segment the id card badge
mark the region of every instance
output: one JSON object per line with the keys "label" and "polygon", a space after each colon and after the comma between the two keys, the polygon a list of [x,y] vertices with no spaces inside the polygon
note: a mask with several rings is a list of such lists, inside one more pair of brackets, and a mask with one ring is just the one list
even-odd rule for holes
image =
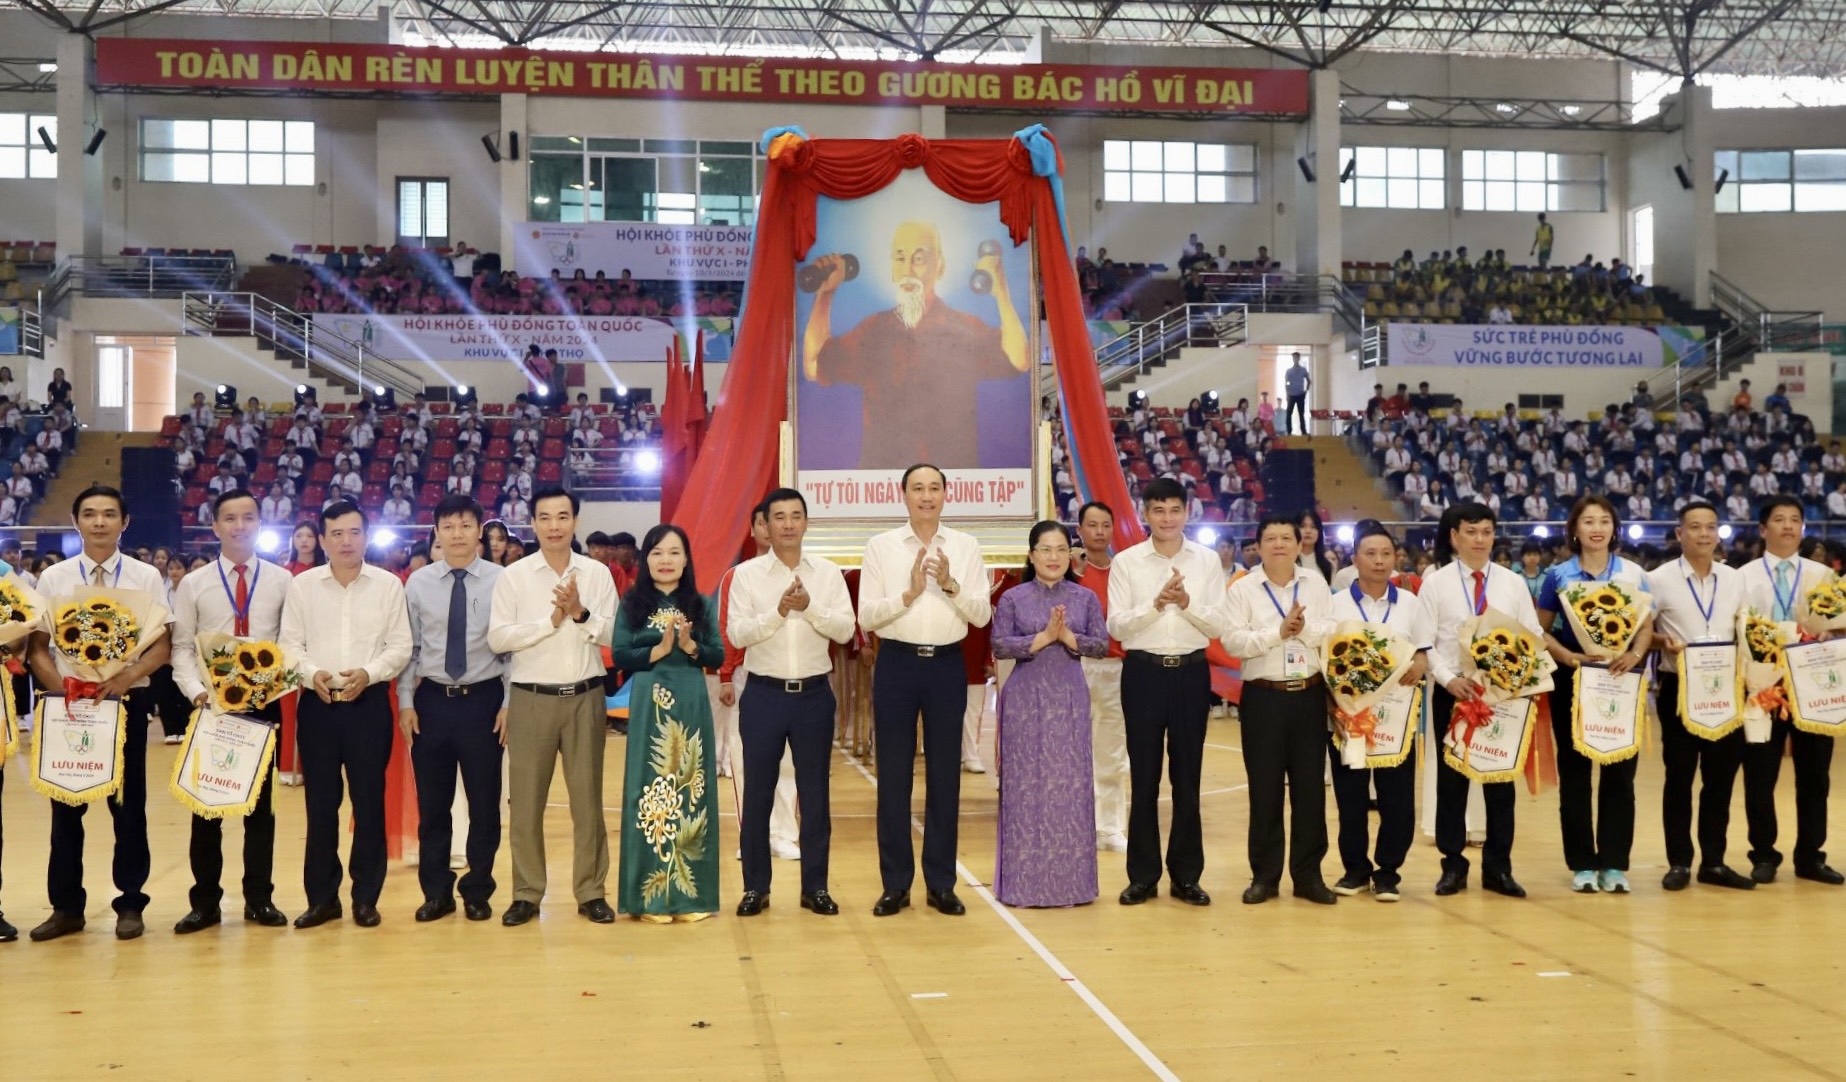
{"label": "id card badge", "polygon": [[1294,638],[1284,642],[1286,679],[1298,679],[1306,677],[1316,670],[1316,663],[1313,653],[1303,644]]}

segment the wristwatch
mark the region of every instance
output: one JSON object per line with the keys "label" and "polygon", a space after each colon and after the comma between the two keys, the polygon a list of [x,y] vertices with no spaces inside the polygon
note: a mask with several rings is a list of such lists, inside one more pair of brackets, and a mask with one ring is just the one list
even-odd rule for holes
{"label": "wristwatch", "polygon": [[952,599],[959,595],[960,586],[958,582],[951,580],[949,584],[942,588],[944,595]]}
{"label": "wristwatch", "polygon": [[591,613],[585,608],[581,614],[573,618],[573,622],[580,624],[586,623]]}

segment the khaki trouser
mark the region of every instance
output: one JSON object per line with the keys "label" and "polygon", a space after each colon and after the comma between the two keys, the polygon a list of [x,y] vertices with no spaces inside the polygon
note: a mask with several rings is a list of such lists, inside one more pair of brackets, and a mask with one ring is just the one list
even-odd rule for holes
{"label": "khaki trouser", "polygon": [[511,693],[506,736],[511,814],[509,832],[513,866],[513,899],[538,904],[547,892],[544,820],[551,782],[558,758],[562,757],[573,831],[573,893],[578,905],[604,898],[610,863],[608,836],[603,809],[603,773],[606,744],[604,701],[597,688],[570,698],[544,695],[514,687]]}
{"label": "khaki trouser", "polygon": [[1089,692],[1095,800],[1095,830],[1100,838],[1125,834],[1127,823],[1127,797],[1128,761],[1124,718],[1121,699],[1122,660],[1118,658],[1083,658],[1081,662]]}

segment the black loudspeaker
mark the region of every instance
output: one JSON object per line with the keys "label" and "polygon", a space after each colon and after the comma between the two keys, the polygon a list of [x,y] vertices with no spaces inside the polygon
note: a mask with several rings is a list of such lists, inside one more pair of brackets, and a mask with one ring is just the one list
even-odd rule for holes
{"label": "black loudspeaker", "polygon": [[181,499],[174,485],[175,471],[173,450],[163,447],[122,449],[121,487],[127,499],[130,522],[123,539],[123,548],[166,546],[177,547],[181,537]]}
{"label": "black loudspeaker", "polygon": [[1674,171],[1679,184],[1683,189],[1688,190],[1692,189],[1693,183],[1689,175],[1683,165],[1674,165]]}
{"label": "black loudspeaker", "polygon": [[1313,453],[1307,450],[1279,450],[1270,452],[1263,464],[1261,478],[1264,490],[1263,514],[1278,514],[1295,515],[1315,507],[1314,483],[1315,477]]}

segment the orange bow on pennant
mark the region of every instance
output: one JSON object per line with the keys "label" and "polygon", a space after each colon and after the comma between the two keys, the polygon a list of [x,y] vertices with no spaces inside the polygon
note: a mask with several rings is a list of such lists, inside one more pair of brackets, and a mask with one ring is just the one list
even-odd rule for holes
{"label": "orange bow on pennant", "polygon": [[1453,712],[1449,731],[1453,736],[1459,729],[1460,735],[1456,743],[1464,754],[1477,730],[1491,721],[1494,709],[1479,698],[1457,703]]}
{"label": "orange bow on pennant", "polygon": [[1365,741],[1368,750],[1374,746],[1378,720],[1372,709],[1368,707],[1355,715],[1350,715],[1343,712],[1335,711],[1342,730],[1348,740],[1362,737]]}

